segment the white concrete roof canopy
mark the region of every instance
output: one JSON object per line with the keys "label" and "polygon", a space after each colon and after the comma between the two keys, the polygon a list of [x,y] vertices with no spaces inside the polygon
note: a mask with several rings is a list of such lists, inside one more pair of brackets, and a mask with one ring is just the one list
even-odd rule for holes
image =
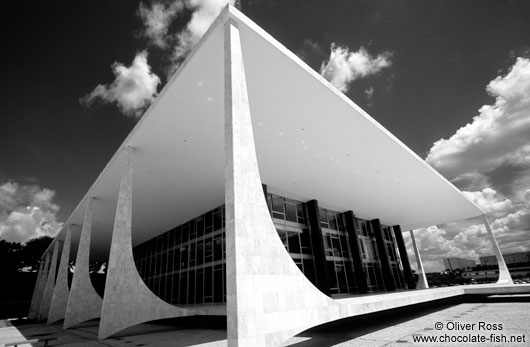
{"label": "white concrete roof canopy", "polygon": [[[222,12],[126,139],[65,224],[82,224],[86,197],[95,196],[94,205],[91,260],[105,259],[108,255],[122,164],[122,149],[133,146],[133,244],[137,245],[224,203],[224,97],[223,24],[230,19],[237,23],[241,36],[250,104],[261,178],[274,191],[302,201],[318,199],[320,206],[341,211],[352,210],[360,217],[369,219],[380,218],[383,224],[394,225],[399,224],[406,230],[476,217],[485,214],[480,208],[465,198],[462,193],[354,103],[258,26],[231,5]],[[72,237],[72,249],[77,250],[78,235]],[[64,230],[56,238],[63,239]]]}

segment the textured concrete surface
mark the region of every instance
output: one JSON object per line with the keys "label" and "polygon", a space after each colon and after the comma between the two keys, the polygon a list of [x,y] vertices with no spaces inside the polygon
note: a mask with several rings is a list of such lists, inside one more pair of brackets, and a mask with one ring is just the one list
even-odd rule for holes
{"label": "textured concrete surface", "polygon": [[251,115],[246,84],[243,57],[238,28],[234,22],[228,21],[225,25],[225,178],[227,290],[227,330],[229,346],[278,346],[292,336],[311,327],[336,320],[361,314],[430,301],[465,294],[462,288],[451,287],[440,291],[419,291],[414,294],[398,293],[394,299],[380,300],[367,297],[362,299],[356,298],[333,300],[323,294],[308,281],[291,259],[277,235],[263,196],[253,134]]}
{"label": "textured concrete surface", "polygon": [[69,293],[68,281],[69,263],[71,235],[71,231],[68,225],[62,251],[57,277],[54,289],[50,308],[47,323],[49,324],[65,318]]}
{"label": "textured concrete surface", "polygon": [[414,252],[417,263],[418,274],[419,278],[416,289],[425,289],[429,288],[425,273],[417,245],[416,241],[415,240],[414,231],[410,229],[410,234]]}
{"label": "textured concrete surface", "polygon": [[225,177],[227,291],[227,326],[229,346],[277,346],[291,336],[312,326],[347,313],[341,313],[339,304],[323,294],[311,284],[290,258],[279,238],[268,211],[263,194],[256,155],[239,33],[235,24],[229,21],[225,25]]}
{"label": "textured concrete surface", "polygon": [[[507,342],[503,343],[471,343],[470,346],[489,346],[518,347],[527,346],[530,336],[530,295],[514,295],[510,296],[494,296],[461,302],[448,302],[412,307],[396,311],[388,311],[373,315],[366,315],[311,329],[289,339],[283,346],[308,347],[337,346],[464,346],[468,343],[439,343],[413,342],[417,336],[464,336],[468,334],[481,335],[489,338],[491,334],[511,336],[525,336],[526,343]],[[60,324],[45,325],[41,324],[14,325],[7,321],[0,321],[0,345],[7,342],[46,335],[53,335],[59,338],[50,344],[69,347],[94,346],[163,346],[195,346],[208,347],[227,346],[226,330],[186,329],[173,322],[164,322],[164,324],[143,324],[126,330],[118,336],[101,341],[97,341],[98,320],[84,323],[73,329],[62,330]],[[449,330],[446,325],[450,322],[457,322],[461,324],[475,324],[472,330]],[[502,330],[477,330],[480,322],[491,324],[502,324]],[[443,324],[442,330],[436,330],[435,325],[438,321]]]}
{"label": "textured concrete surface", "polygon": [[82,228],[76,257],[75,270],[73,277],[69,296],[64,324],[64,328],[69,328],[85,321],[100,317],[101,313],[102,300],[95,290],[90,279],[89,271],[90,251],[93,205],[93,198],[89,197],[87,201],[84,219]]}
{"label": "textured concrete surface", "polygon": [[59,242],[57,241],[54,245],[47,278],[46,283],[41,302],[39,313],[39,320],[47,320],[53,294],[55,284],[56,276],[57,262],[59,250]]}
{"label": "textured concrete surface", "polygon": [[45,273],[47,270],[48,261],[48,257],[46,257],[47,260],[43,262],[41,261],[35,286],[30,305],[30,308],[27,316],[31,319],[36,319],[40,308],[40,302],[42,295],[45,280],[43,279],[46,277]]}
{"label": "textured concrete surface", "polygon": [[103,339],[129,327],[148,321],[165,318],[193,315],[194,311],[184,308],[179,308],[167,303],[151,292],[140,277],[133,259],[131,234],[132,222],[132,203],[133,183],[132,148],[128,147],[123,151],[124,161],[123,172],[119,190],[115,221],[112,237],[103,302],[101,313],[101,317],[98,338]]}
{"label": "textured concrete surface", "polygon": [[[392,311],[375,315],[346,320],[330,326],[320,327],[307,331],[289,340],[284,346],[308,347],[333,346],[461,346],[469,345],[474,346],[509,346],[520,347],[530,345],[530,295],[516,295],[512,296],[492,297],[475,302],[466,302],[454,305],[437,305],[409,310]],[[495,342],[487,341],[479,343],[451,342],[433,342],[419,341],[419,336],[439,338],[448,334],[449,339],[461,339],[466,338],[470,335],[480,335],[487,339],[491,338],[492,333],[499,339],[504,333],[508,342]],[[509,342],[511,336],[524,336],[525,342]],[[493,324],[502,325],[502,330],[487,329],[487,324]],[[441,323],[441,330],[436,329],[436,323]],[[484,323],[484,328],[479,328],[480,321]],[[467,325],[468,329],[455,329]]]}

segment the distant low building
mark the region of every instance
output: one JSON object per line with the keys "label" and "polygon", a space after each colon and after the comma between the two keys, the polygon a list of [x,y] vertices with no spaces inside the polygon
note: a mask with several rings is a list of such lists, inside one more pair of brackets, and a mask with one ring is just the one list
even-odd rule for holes
{"label": "distant low building", "polygon": [[448,257],[450,258],[445,258],[443,259],[444,267],[446,270],[454,271],[455,270],[462,269],[471,268],[476,266],[476,262],[473,260],[464,258],[454,257]]}
{"label": "distant low building", "polygon": [[[523,263],[530,262],[530,252],[518,252],[516,253],[503,254],[504,259],[506,264]],[[486,266],[493,265],[497,265],[497,260],[495,255],[490,255],[479,257],[480,265]],[[444,264],[445,266],[445,259]]]}

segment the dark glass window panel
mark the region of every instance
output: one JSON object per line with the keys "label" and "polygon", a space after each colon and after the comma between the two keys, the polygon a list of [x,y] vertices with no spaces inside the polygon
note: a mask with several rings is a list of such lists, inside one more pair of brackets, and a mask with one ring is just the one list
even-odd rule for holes
{"label": "dark glass window panel", "polygon": [[178,295],[179,297],[179,282],[180,274],[176,273],[173,277],[172,292],[171,291],[172,298],[171,303],[174,304],[178,304],[179,300]]}
{"label": "dark glass window panel", "polygon": [[301,253],[300,247],[300,243],[299,239],[298,234],[297,232],[288,232],[288,245],[289,253],[297,253],[297,254]]}
{"label": "dark glass window panel", "polygon": [[184,269],[188,267],[188,246],[185,246],[181,248],[181,269]]}
{"label": "dark glass window panel", "polygon": [[204,298],[205,298],[204,302],[212,302],[213,300],[213,285],[212,280],[213,276],[212,271],[212,267],[206,267],[204,270]]}
{"label": "dark glass window panel", "polygon": [[340,257],[341,256],[341,252],[339,238],[335,235],[331,235],[331,243],[333,250],[334,256]]}
{"label": "dark glass window panel", "polygon": [[348,249],[348,245],[346,236],[344,235],[340,235],[340,241],[341,245],[342,257],[344,257],[349,258],[350,256]]}
{"label": "dark glass window panel", "polygon": [[222,240],[223,252],[222,259],[225,259],[226,257],[226,234],[224,231],[222,234],[223,242]]}
{"label": "dark glass window panel", "polygon": [[303,203],[297,203],[297,215],[299,219],[303,219],[305,222],[306,218],[305,207]]}
{"label": "dark glass window panel", "polygon": [[203,303],[203,286],[204,282],[203,275],[203,269],[198,269],[196,273],[196,297],[195,295],[196,300],[196,304],[200,304]]}
{"label": "dark glass window panel", "polygon": [[284,215],[285,214],[284,209],[284,198],[276,195],[272,195],[272,208],[273,212],[276,212],[282,214],[280,215]]}
{"label": "dark glass window panel", "polygon": [[222,215],[220,212],[216,212],[213,217],[214,219],[214,231],[222,229]]}
{"label": "dark glass window panel", "polygon": [[197,233],[195,220],[191,220],[189,223],[190,237],[190,241],[195,240],[197,237]]}
{"label": "dark glass window panel", "polygon": [[196,224],[197,236],[198,238],[203,236],[204,234],[204,219],[203,217],[199,217],[201,218],[197,219]]}
{"label": "dark glass window panel", "polygon": [[163,239],[162,250],[167,250],[169,246],[169,233],[165,233],[164,235],[163,233]]}
{"label": "dark glass window panel", "polygon": [[179,298],[179,304],[187,304],[187,296],[188,298],[187,291],[187,283],[188,281],[187,272],[185,271],[181,273],[180,279]]}
{"label": "dark glass window panel", "polygon": [[216,239],[214,241],[214,261],[217,261],[222,259],[223,245],[223,241],[222,237],[216,237]]}
{"label": "dark glass window panel", "polygon": [[310,281],[315,285],[316,285],[316,281],[314,264],[314,260],[312,259],[303,259],[304,274],[308,279]]}
{"label": "dark glass window panel", "polygon": [[362,235],[367,236],[368,236],[368,231],[366,223],[364,221],[361,223],[362,229]]}
{"label": "dark glass window panel", "polygon": [[160,267],[162,275],[163,273],[164,275],[167,271],[167,253],[162,253],[160,256],[161,263]]}
{"label": "dark glass window panel", "polygon": [[156,258],[157,258],[156,263],[155,274],[159,274],[161,273],[162,263],[162,254],[158,254]]}
{"label": "dark glass window panel", "polygon": [[225,302],[226,302],[226,264],[222,264],[222,276],[221,276],[223,280],[223,297],[222,301]]}
{"label": "dark glass window panel", "polygon": [[329,225],[329,229],[336,230],[338,230],[338,227],[336,222],[336,218],[335,214],[331,213],[327,213],[327,216]]}
{"label": "dark glass window panel", "polygon": [[195,265],[196,263],[196,244],[194,243],[193,242],[190,246],[189,263],[189,265],[190,267]]}
{"label": "dark glass window panel", "polygon": [[157,253],[161,251],[162,249],[162,237],[160,236],[159,235],[156,239],[156,245],[155,252]]}
{"label": "dark glass window panel", "polygon": [[191,270],[189,271],[188,284],[188,304],[195,304],[195,270]]}
{"label": "dark glass window panel", "polygon": [[197,244],[197,248],[196,259],[197,259],[196,264],[198,265],[202,265],[204,262],[204,243],[203,241],[199,241]]}
{"label": "dark glass window panel", "polygon": [[282,220],[284,219],[284,215],[276,212],[273,212],[272,214],[273,218],[282,219]]}
{"label": "dark glass window panel", "polygon": [[301,245],[301,252],[304,254],[311,254],[311,248],[310,233],[309,229],[303,229],[301,235],[300,233]]}
{"label": "dark glass window panel", "polygon": [[214,302],[223,302],[224,292],[223,279],[224,275],[222,270],[215,270],[214,273],[213,285],[214,287]]}
{"label": "dark glass window panel", "polygon": [[330,290],[332,294],[337,294],[338,292],[338,285],[336,277],[334,261],[326,261],[328,269],[328,273],[330,286]]}
{"label": "dark glass window panel", "polygon": [[367,281],[368,279],[368,285],[372,287],[377,287],[377,282],[375,274],[373,267],[370,266],[366,267],[365,266],[365,271],[368,275]]}
{"label": "dark glass window panel", "polygon": [[171,248],[174,246],[175,240],[175,233],[176,233],[175,229],[174,229],[169,232],[168,247]]}
{"label": "dark glass window panel", "polygon": [[180,258],[181,254],[181,250],[180,248],[176,248],[174,253],[174,257],[173,264],[174,262],[173,271],[177,271],[180,270],[181,266],[181,260]]}
{"label": "dark glass window panel", "polygon": [[182,243],[188,242],[189,238],[190,231],[189,229],[189,225],[187,222],[182,228]]}
{"label": "dark glass window panel", "polygon": [[294,203],[285,201],[285,205],[286,215],[286,220],[294,222],[298,222],[297,221],[296,207]]}
{"label": "dark glass window panel", "polygon": [[211,233],[213,230],[213,214],[211,210],[204,215],[205,217],[205,234]]}
{"label": "dark glass window panel", "polygon": [[346,293],[349,291],[348,290],[344,265],[340,264],[336,264],[335,266],[335,270],[337,274],[339,288],[339,292],[342,293]]}
{"label": "dark glass window panel", "polygon": [[162,276],[160,279],[160,283],[159,296],[161,299],[165,300],[166,292],[166,276]]}
{"label": "dark glass window panel", "polygon": [[170,273],[174,271],[173,266],[174,268],[174,252],[173,250],[168,253],[167,264],[167,272]]}
{"label": "dark glass window panel", "polygon": [[324,246],[326,254],[327,255],[333,256],[333,251],[332,246],[331,235],[329,234],[324,234],[323,241],[324,239]]}
{"label": "dark glass window panel", "polygon": [[327,227],[328,223],[327,217],[326,213],[326,210],[322,208],[319,208],[319,218],[320,222],[325,224]]}
{"label": "dark glass window panel", "polygon": [[176,245],[180,245],[182,242],[182,229],[181,227],[177,227],[176,229],[175,236],[175,243]]}
{"label": "dark glass window panel", "polygon": [[353,265],[352,263],[348,261],[349,262],[345,262],[345,268],[348,286],[348,292],[350,293],[354,293],[356,292],[356,288],[355,283],[353,272]]}
{"label": "dark glass window panel", "polygon": [[[211,239],[207,239],[209,240],[205,240],[204,249],[205,259],[205,263],[208,263],[212,261],[213,255],[213,250],[212,243]],[[222,245],[221,246],[222,248]]]}

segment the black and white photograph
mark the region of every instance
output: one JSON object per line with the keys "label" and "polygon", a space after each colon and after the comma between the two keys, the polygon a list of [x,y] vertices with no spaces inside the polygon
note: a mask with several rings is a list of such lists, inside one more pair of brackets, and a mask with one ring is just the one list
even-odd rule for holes
{"label": "black and white photograph", "polygon": [[530,1],[518,0],[102,0],[90,1],[7,1],[0,15],[1,38],[0,159],[0,346],[175,346],[220,347],[530,346]]}

